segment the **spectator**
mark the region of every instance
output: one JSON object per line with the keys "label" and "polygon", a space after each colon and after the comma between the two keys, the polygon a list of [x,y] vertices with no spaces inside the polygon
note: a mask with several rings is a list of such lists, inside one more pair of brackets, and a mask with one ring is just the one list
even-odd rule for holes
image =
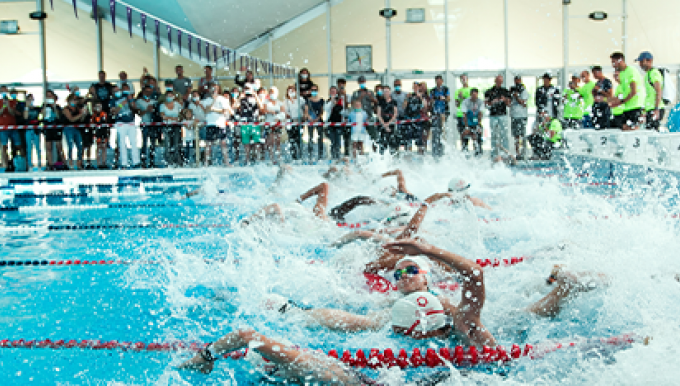
{"label": "spectator", "polygon": [[[41,169],[41,141],[41,131],[38,127],[40,120],[41,108],[34,105],[34,97],[32,94],[28,94],[26,98],[26,107],[24,108],[23,115],[24,123],[35,127],[26,129],[25,134],[26,151],[27,159],[27,164],[29,168],[35,168]],[[36,156],[35,160],[33,157],[33,150],[35,148]]]}
{"label": "spectator", "polygon": [[[611,108],[612,116],[611,124],[608,128],[618,129],[622,129],[624,124],[624,104],[617,105],[618,106]],[[617,70],[615,70],[614,79],[616,83],[616,87],[612,97],[608,99],[616,98],[621,99],[625,98],[623,87],[620,80],[620,72]]]}
{"label": "spectator", "polygon": [[178,65],[174,68],[177,76],[173,82],[173,89],[177,98],[182,101],[187,101],[192,91],[192,80],[184,76],[183,66]]}
{"label": "spectator", "polygon": [[463,151],[468,151],[469,138],[473,140],[473,147],[475,151],[475,156],[481,155],[483,151],[481,138],[483,133],[482,132],[481,124],[483,116],[484,102],[479,97],[479,90],[473,87],[470,91],[470,97],[466,99],[462,102],[460,111],[462,112],[464,117],[463,122],[463,126],[459,128],[462,144]]}
{"label": "spectator", "polygon": [[510,104],[510,94],[508,90],[503,87],[503,75],[498,75],[495,79],[495,86],[485,92],[485,105],[489,108],[491,137],[491,145],[492,149],[491,158],[494,159],[499,156],[502,148],[508,149],[507,116],[507,108]]}
{"label": "spectator", "polygon": [[[267,126],[262,124],[263,125],[257,125],[257,130],[259,130],[260,136],[259,142],[255,144],[256,154],[256,160],[259,155],[260,160],[264,161],[266,156],[264,146],[270,134],[270,130]],[[266,112],[265,108],[268,98],[268,94],[267,89],[262,87],[257,90],[257,98],[259,109],[260,109],[257,122],[264,123],[266,118],[265,116]]]}
{"label": "spectator", "polygon": [[[418,82],[413,82],[413,93],[409,94],[405,102],[404,110],[405,118],[409,120],[416,120],[421,118],[422,111],[427,109],[427,104],[422,95],[420,89]],[[405,131],[403,142],[405,143],[406,151],[412,150],[412,141],[416,141],[416,146],[423,150],[422,144],[423,130],[423,122],[415,122],[408,124],[409,128],[408,133]]]}
{"label": "spectator", "polygon": [[[66,105],[63,110],[63,114],[66,120],[65,122],[67,127],[64,128],[63,133],[66,140],[67,149],[66,150],[66,161],[69,168],[73,170],[81,169],[83,168],[82,149],[83,144],[81,132],[79,129],[69,125],[78,125],[86,122],[86,110],[78,105],[75,94],[70,94],[66,101]],[[76,156],[71,155],[74,145],[76,148]]]}
{"label": "spectator", "polygon": [[604,76],[601,66],[593,66],[592,71],[593,76],[597,81],[595,86],[593,89],[593,93],[600,92],[604,92],[607,98],[611,98],[613,94],[614,89],[611,80],[610,80]]}
{"label": "spectator", "polygon": [[[329,97],[324,106],[325,120],[328,123],[337,124],[342,123],[345,112],[344,100],[338,91],[338,87],[331,86],[329,90]],[[346,128],[332,125],[328,129],[329,136],[331,143],[331,158],[336,160],[340,158],[340,153],[343,135]],[[349,142],[345,142],[345,147],[349,146]]]}
{"label": "spectator", "polygon": [[584,101],[582,96],[579,92],[577,84],[578,77],[574,75],[569,83],[569,87],[564,94],[564,111],[563,115],[568,129],[579,129],[582,119],[583,121],[584,105]]}
{"label": "spectator", "polygon": [[522,79],[519,75],[514,77],[514,86],[510,89],[511,99],[510,113],[511,121],[511,133],[515,140],[516,159],[523,159],[526,151],[526,132],[528,117],[528,110],[527,103],[529,99],[529,95],[524,84],[522,83]]}
{"label": "spectator", "polygon": [[377,112],[377,110],[378,106],[382,103],[383,99],[384,99],[382,90],[383,86],[381,84],[377,84],[374,88],[374,92],[376,96],[376,98],[378,102],[376,105],[376,109],[375,112]]}
{"label": "spectator", "polygon": [[538,115],[534,125],[533,134],[528,138],[534,152],[532,159],[548,160],[551,158],[552,150],[556,147],[561,144],[562,134],[562,126],[559,119],[551,117],[547,110],[541,110]]}
{"label": "spectator", "polygon": [[[16,117],[18,112],[17,110],[19,102],[16,97],[16,90],[12,95],[8,94],[7,87],[3,86],[0,89],[0,126],[7,125],[16,125],[17,123]],[[16,150],[22,146],[22,140],[18,129],[12,129],[0,130],[0,142],[2,147],[1,158],[2,168],[6,170],[9,166],[9,157],[8,153],[9,147],[9,141],[11,140],[14,153],[16,154]]]}
{"label": "spectator", "polygon": [[421,125],[421,134],[419,150],[420,154],[424,154],[427,150],[428,139],[430,135],[431,122],[429,113],[433,110],[433,104],[431,98],[429,97],[427,83],[425,82],[420,82],[418,85],[420,94],[426,107],[421,111],[420,119],[424,119]]}
{"label": "spectator", "polygon": [[637,130],[642,120],[642,115],[645,99],[642,77],[638,71],[632,67],[626,64],[624,55],[619,52],[615,52],[610,57],[612,61],[612,65],[619,73],[621,92],[622,96],[614,97],[610,102],[610,107],[615,107],[623,105],[623,121],[622,131],[628,131]]}
{"label": "spectator", "polygon": [[135,102],[135,106],[140,115],[143,126],[141,130],[142,134],[142,140],[141,157],[142,167],[147,168],[151,168],[155,167],[155,153],[156,143],[160,137],[160,129],[158,126],[148,125],[157,122],[156,118],[158,103],[153,97],[153,90],[151,86],[147,85],[142,89],[142,94]]}
{"label": "spectator", "polygon": [[204,68],[205,74],[206,75],[199,80],[198,91],[201,97],[205,97],[212,94],[210,89],[216,85],[217,85],[217,81],[213,78],[213,68],[207,64]]}
{"label": "spectator", "polygon": [[97,165],[98,169],[108,169],[107,162],[107,155],[109,142],[110,130],[108,126],[109,120],[107,114],[103,111],[103,107],[101,101],[96,101],[93,106],[93,111],[90,122],[92,124],[101,125],[95,128],[95,134],[97,145]]}
{"label": "spectator", "polygon": [[268,151],[270,160],[274,165],[278,165],[278,158],[282,128],[282,127],[279,123],[285,119],[284,107],[282,102],[278,100],[279,94],[279,89],[273,86],[269,91],[269,96],[264,105],[265,107],[265,122],[273,124],[267,128],[269,132],[265,139],[265,151]]}
{"label": "spectator", "polygon": [[404,113],[405,103],[407,97],[407,93],[402,90],[402,83],[400,79],[396,79],[394,82],[394,90],[391,94],[392,98],[394,99],[397,104],[398,112],[398,118],[401,119],[404,117]]}
{"label": "spectator", "polygon": [[259,88],[259,81],[255,79],[253,72],[249,70],[247,72],[245,67],[241,67],[241,71],[246,71],[245,76],[245,79],[242,79],[238,73],[237,74],[234,83],[239,86],[244,90],[249,87],[255,90]]}
{"label": "spectator", "polygon": [[[469,81],[467,73],[465,73],[460,75],[460,80],[462,87],[458,89],[455,100],[457,109],[457,125],[459,133],[463,132],[466,126],[466,118],[464,113],[462,110],[462,102],[469,98],[471,93],[471,89],[468,82]],[[462,148],[466,149],[467,145]]]}
{"label": "spectator", "polygon": [[360,99],[356,99],[352,102],[353,110],[349,115],[348,120],[351,126],[353,149],[353,158],[357,159],[357,151],[363,156],[363,145],[364,141],[368,140],[368,135],[365,124],[367,122],[368,116],[364,108]]}
{"label": "spectator", "polygon": [[317,85],[312,85],[309,96],[305,105],[304,112],[305,119],[308,123],[308,152],[310,161],[312,160],[313,154],[313,140],[314,130],[317,134],[318,159],[320,160],[324,158],[324,136],[325,128],[322,126],[318,126],[318,124],[323,124],[324,100],[319,95],[319,89]]}
{"label": "spectator", "polygon": [[196,125],[199,129],[199,140],[206,140],[206,126],[205,128],[206,117],[209,107],[207,107],[201,102],[209,97],[213,98],[216,87],[218,92],[220,91],[219,85],[215,83],[208,88],[208,93],[203,95],[197,90],[193,90],[187,108],[192,111],[192,120],[196,120]]}
{"label": "spectator", "polygon": [[374,126],[370,124],[371,120],[373,119],[378,101],[373,91],[367,90],[366,79],[363,75],[358,78],[358,82],[360,89],[352,93],[351,102],[353,106],[355,100],[359,100],[361,103],[363,108],[367,115],[366,123],[369,123],[366,129],[372,141],[377,140],[376,130]]}
{"label": "spectator", "polygon": [[299,90],[302,97],[306,100],[310,98],[314,84],[310,77],[310,73],[307,68],[303,68],[299,71],[298,78]]}
{"label": "spectator", "polygon": [[187,108],[181,112],[180,116],[181,120],[182,136],[184,147],[183,165],[187,166],[195,164],[196,160],[196,153],[192,150],[199,149],[196,143],[197,139],[197,132],[199,128],[199,122],[195,117],[192,110]]}
{"label": "spectator", "polygon": [[245,154],[245,164],[247,166],[251,159],[251,147],[260,143],[260,129],[257,124],[259,115],[262,108],[260,100],[255,94],[255,90],[251,87],[245,88],[245,97],[241,99],[238,113],[241,123],[241,140],[244,146]]}
{"label": "spectator", "polygon": [[[144,66],[142,75],[140,78],[140,90],[139,94],[137,98],[141,97],[146,86],[151,86],[154,92],[154,94],[158,95],[157,84],[156,78],[150,74],[149,75],[148,69]],[[158,99],[156,96],[154,99]]]}
{"label": "spectator", "polygon": [[231,103],[232,115],[231,119],[232,123],[231,125],[233,129],[233,141],[234,163],[240,163],[241,129],[240,131],[240,126],[235,125],[236,122],[238,122],[238,113],[242,96],[242,94],[239,87],[233,87],[231,93],[231,97],[230,101]]}
{"label": "spectator", "polygon": [[100,82],[92,84],[92,87],[94,87],[94,92],[93,96],[97,96],[95,98],[102,102],[103,107],[106,113],[109,114],[110,110],[111,101],[113,97],[113,85],[106,81],[106,71],[99,71],[98,76]]}
{"label": "spectator", "polygon": [[660,124],[664,117],[665,113],[663,102],[663,97],[664,77],[659,69],[653,67],[653,55],[649,52],[642,52],[636,60],[640,63],[640,67],[645,71],[645,82],[646,98],[644,103],[644,107],[646,114],[646,129],[653,130],[659,131]]}
{"label": "spectator", "polygon": [[[57,128],[45,128],[46,156],[47,170],[54,170],[59,162],[64,159],[62,143],[63,128],[59,127]],[[42,122],[46,125],[56,125],[60,123],[62,119],[62,112],[61,107],[57,104],[58,96],[51,90],[46,91],[46,98],[42,110]],[[56,146],[57,152],[55,155],[53,152],[53,146]]]}
{"label": "spectator", "polygon": [[117,82],[118,86],[121,90],[123,90],[123,86],[127,84],[128,85],[130,94],[134,96],[136,94],[134,84],[130,81],[128,80],[128,76],[126,72],[122,70],[119,74],[119,81]]}
{"label": "spectator", "polygon": [[300,125],[302,114],[302,109],[306,102],[302,97],[298,97],[297,95],[295,86],[292,85],[287,88],[286,97],[284,104],[287,119],[291,120],[292,124],[288,129],[288,133],[289,143],[291,147],[291,155],[294,160],[302,160],[301,140],[303,127]]}
{"label": "spectator", "polygon": [[130,142],[132,157],[132,168],[138,167],[140,162],[139,157],[139,150],[137,147],[137,132],[134,118],[133,105],[134,101],[131,94],[124,95],[122,90],[114,85],[114,97],[109,103],[111,114],[111,118],[115,124],[118,137],[117,146],[119,150],[119,167],[124,168],[128,167],[128,155],[126,139]]}
{"label": "spectator", "polygon": [[159,106],[164,104],[167,102],[167,98],[168,92],[171,92],[173,96],[175,101],[181,104],[185,103],[184,102],[179,94],[174,92],[174,82],[171,80],[167,80],[164,82],[165,86],[165,91],[159,97],[157,101]]}
{"label": "spectator", "polygon": [[212,147],[219,144],[222,152],[223,166],[230,166],[230,155],[233,151],[232,147],[232,143],[233,134],[230,127],[227,127],[227,119],[234,115],[230,98],[225,98],[220,92],[220,87],[217,83],[208,90],[212,93],[201,102],[202,106],[207,113],[205,120],[206,124],[205,133],[206,142],[205,159],[206,165],[212,164]]}
{"label": "spectator", "polygon": [[[343,78],[339,78],[337,82],[339,102],[342,104],[344,113],[343,114],[343,120],[346,116],[346,115],[350,110],[350,98],[348,98],[346,91],[346,80]],[[348,157],[350,156],[351,144],[351,127],[347,126],[344,126],[341,131],[343,140],[344,148],[344,155]]]}
{"label": "spectator", "polygon": [[579,92],[583,98],[584,102],[584,114],[582,123],[582,127],[587,128],[593,128],[592,118],[592,114],[591,114],[595,96],[594,89],[596,85],[595,81],[590,79],[590,71],[581,71],[580,77],[584,84],[579,88]]}
{"label": "spectator", "polygon": [[384,154],[384,149],[389,148],[391,153],[394,154],[398,150],[399,144],[399,140],[396,133],[396,122],[398,118],[398,113],[397,102],[391,97],[391,91],[389,86],[385,86],[382,88],[383,94],[383,98],[378,107],[377,117],[381,126],[380,129],[380,155]]}
{"label": "spectator", "polygon": [[[82,94],[78,86],[73,87],[73,93],[75,96],[78,107],[83,109],[85,113],[85,118],[82,122],[86,126],[78,128],[81,134],[82,144],[80,158],[83,163],[83,167],[88,170],[92,170],[95,169],[92,163],[93,157],[92,152],[94,141],[94,128],[86,124],[90,122],[91,108],[91,100],[87,98],[87,96]],[[85,163],[86,158],[89,162]]]}
{"label": "spectator", "polygon": [[606,99],[606,95],[602,90],[595,95],[594,102],[592,109],[592,121],[593,127],[597,130],[605,129],[611,127],[610,119],[612,112],[608,104],[605,100]]}
{"label": "spectator", "polygon": [[436,85],[430,92],[430,98],[432,102],[432,111],[433,115],[436,119],[432,133],[432,150],[433,156],[438,157],[443,156],[443,151],[442,138],[448,117],[450,114],[449,101],[450,103],[450,92],[447,86],[444,86],[442,74],[435,77]]}
{"label": "spectator", "polygon": [[159,106],[159,111],[164,123],[163,131],[163,135],[165,154],[165,161],[170,166],[177,166],[181,165],[181,156],[180,152],[181,140],[181,116],[182,106],[180,102],[176,101],[176,97],[174,92],[168,91],[165,98],[166,102]]}
{"label": "spectator", "polygon": [[549,73],[545,73],[542,78],[543,80],[543,85],[537,89],[535,96],[535,104],[538,110],[547,110],[549,115],[552,117],[556,117],[559,115],[560,95],[559,89],[551,84],[552,77]]}

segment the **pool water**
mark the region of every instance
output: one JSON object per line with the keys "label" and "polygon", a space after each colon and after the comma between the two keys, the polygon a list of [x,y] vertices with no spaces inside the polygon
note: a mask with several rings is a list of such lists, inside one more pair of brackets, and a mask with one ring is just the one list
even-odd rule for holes
{"label": "pool water", "polygon": [[[293,318],[263,311],[259,303],[273,292],[310,306],[337,308],[363,313],[384,308],[388,300],[384,294],[368,292],[360,271],[370,256],[370,245],[355,242],[340,250],[326,246],[348,230],[304,218],[293,218],[284,226],[272,222],[241,229],[236,222],[269,202],[290,203],[301,193],[322,181],[326,165],[295,166],[293,173],[272,188],[278,169],[267,167],[150,172],[54,174],[39,182],[24,178],[3,180],[0,237],[2,261],[99,260],[151,261],[159,264],[40,266],[0,266],[2,297],[0,301],[0,339],[90,339],[138,342],[210,342],[237,328],[252,327],[271,337],[283,337],[304,347],[344,350],[453,346],[456,342],[415,343],[385,331],[348,334],[303,325]],[[515,343],[566,342],[631,333],[654,337],[650,346],[637,345],[619,350],[561,350],[536,360],[523,359],[498,371],[455,371],[448,384],[476,383],[485,384],[624,384],[673,383],[680,376],[675,339],[680,334],[680,284],[672,277],[680,271],[677,210],[678,188],[677,173],[575,157],[508,169],[454,157],[438,162],[372,160],[363,167],[367,175],[331,183],[331,205],[359,194],[377,195],[395,180],[373,181],[374,176],[397,166],[404,171],[408,187],[420,198],[443,191],[454,174],[472,183],[472,194],[486,200],[495,210],[457,209],[444,205],[432,208],[421,230],[428,242],[474,259],[532,256],[528,263],[486,271],[487,300],[482,320],[506,348]],[[259,384],[260,377],[246,361],[221,360],[210,376],[175,369],[190,353],[0,348],[0,370],[6,384],[223,385]],[[557,319],[533,319],[516,312],[550,291],[544,281],[554,263],[565,263],[571,270],[603,272],[610,278],[611,286],[578,296]],[[399,384],[428,370],[376,370],[389,384]],[[187,201],[182,195],[201,186],[206,193]],[[362,221],[360,210],[349,221]]]}

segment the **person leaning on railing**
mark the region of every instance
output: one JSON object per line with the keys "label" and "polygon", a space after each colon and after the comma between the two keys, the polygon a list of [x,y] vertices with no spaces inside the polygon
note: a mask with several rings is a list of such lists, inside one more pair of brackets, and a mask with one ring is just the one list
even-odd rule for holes
{"label": "person leaning on railing", "polygon": [[[343,100],[339,94],[337,86],[331,86],[329,90],[329,97],[324,106],[324,114],[326,122],[335,124],[342,123],[345,112],[345,108]],[[331,143],[331,158],[336,160],[340,158],[341,141],[345,128],[338,126],[330,126],[327,130]],[[349,147],[349,141],[344,145]]]}
{"label": "person leaning on railing", "polygon": [[[31,93],[26,96],[26,105],[23,112],[24,124],[34,126],[25,130],[25,136],[27,163],[29,169],[35,167],[39,169],[41,168],[41,150],[42,146],[41,135],[41,130],[37,127],[40,121],[41,109],[40,107],[34,105],[34,97]],[[34,147],[36,152],[37,158],[33,159],[33,151]]]}
{"label": "person leaning on railing", "polygon": [[300,125],[303,107],[305,104],[305,100],[297,95],[295,86],[291,85],[287,88],[284,104],[284,107],[287,119],[291,120],[291,124],[288,128],[288,137],[291,148],[290,150],[293,160],[301,160],[302,156],[301,142],[302,140],[302,126]]}
{"label": "person leaning on railing", "polygon": [[180,115],[182,108],[182,103],[176,100],[175,91],[167,91],[165,97],[166,102],[160,106],[159,111],[165,124],[163,128],[163,134],[165,154],[165,161],[170,166],[178,166],[181,164],[180,147],[181,138]]}
{"label": "person leaning on railing", "polygon": [[141,157],[142,167],[147,168],[151,168],[155,166],[155,149],[157,140],[160,138],[160,128],[157,126],[149,125],[158,122],[156,118],[157,113],[158,101],[153,98],[153,90],[152,86],[147,84],[142,90],[141,95],[135,100],[135,106],[141,118],[142,124],[141,133],[142,131],[142,140]]}
{"label": "person leaning on railing", "polygon": [[[64,159],[62,141],[63,129],[61,126],[56,128],[45,128],[44,131],[45,137],[47,170],[54,170],[55,166]],[[62,109],[57,103],[58,98],[52,89],[46,92],[46,98],[42,108],[42,122],[46,125],[56,125],[62,123]],[[53,146],[56,146],[57,152],[55,155],[53,152]]]}

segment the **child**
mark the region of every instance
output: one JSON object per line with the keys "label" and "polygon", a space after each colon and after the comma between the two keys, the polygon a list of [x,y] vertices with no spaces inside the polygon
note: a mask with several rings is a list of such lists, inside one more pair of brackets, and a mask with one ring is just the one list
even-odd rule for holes
{"label": "child", "polygon": [[181,114],[181,123],[183,130],[184,152],[184,161],[185,165],[190,165],[195,159],[196,155],[192,153],[191,149],[197,148],[195,143],[196,137],[196,131],[198,123],[198,120],[194,118],[193,111],[190,109],[184,109]]}
{"label": "child", "polygon": [[366,112],[362,109],[361,100],[357,98],[352,105],[354,110],[349,115],[349,121],[352,125],[351,134],[353,153],[353,158],[357,158],[357,152],[358,150],[362,156],[363,154],[363,143],[366,139],[367,135],[365,124],[368,118]]}
{"label": "child", "polygon": [[[99,126],[95,128],[94,135],[96,139],[97,147],[97,154],[96,156],[98,169],[108,169],[107,164],[107,153],[110,130],[108,126]],[[94,103],[92,116],[90,122],[91,124],[102,125],[108,124],[108,115],[103,111],[101,102],[98,101]]]}
{"label": "child", "polygon": [[610,118],[611,116],[611,109],[609,105],[605,100],[605,96],[604,92],[600,91],[595,95],[595,101],[592,107],[592,119],[594,128],[598,130],[606,129],[612,127]]}

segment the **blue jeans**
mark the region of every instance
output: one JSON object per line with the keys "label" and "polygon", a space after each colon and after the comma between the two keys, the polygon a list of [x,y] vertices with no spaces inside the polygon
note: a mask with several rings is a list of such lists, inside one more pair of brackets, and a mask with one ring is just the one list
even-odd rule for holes
{"label": "blue jeans", "polygon": [[34,147],[37,155],[37,161],[36,163],[38,167],[41,167],[41,146],[42,140],[40,132],[36,132],[35,130],[29,129],[25,132],[27,164],[30,169],[33,165],[33,149]]}
{"label": "blue jeans", "polygon": [[79,161],[82,161],[82,155],[83,144],[81,132],[76,128],[70,127],[66,127],[63,132],[64,137],[66,138],[66,142],[67,146],[66,156],[69,161],[76,160],[72,155],[72,150],[74,145],[75,145],[77,152],[76,156]]}
{"label": "blue jeans", "polygon": [[343,127],[331,127],[329,130],[329,135],[331,142],[331,159],[340,159],[340,154],[342,135]]}
{"label": "blue jeans", "polygon": [[594,128],[594,127],[591,116],[587,114],[583,116],[582,121],[582,127],[585,128]]}

